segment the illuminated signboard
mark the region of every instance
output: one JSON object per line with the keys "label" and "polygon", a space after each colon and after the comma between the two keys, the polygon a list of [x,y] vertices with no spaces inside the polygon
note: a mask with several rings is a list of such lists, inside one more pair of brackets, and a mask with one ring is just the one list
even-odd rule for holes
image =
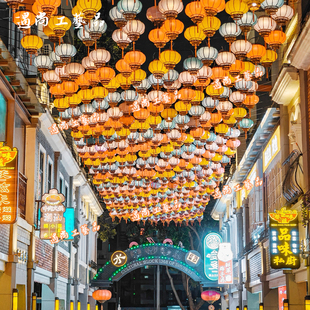
{"label": "illuminated signboard", "polygon": [[120,267],[126,264],[127,260],[127,256],[125,252],[119,250],[117,251],[116,251],[112,254],[111,259],[112,264],[117,267]]}
{"label": "illuminated signboard", "polygon": [[62,203],[65,201],[65,197],[60,193],[59,194],[57,189],[51,189],[50,191],[42,196],[43,205],[41,208],[40,231],[40,239],[50,239],[55,232],[58,237],[60,237],[61,230],[65,230],[65,219],[64,217],[65,207]]}
{"label": "illuminated signboard", "polygon": [[203,243],[204,247],[204,271],[207,278],[212,281],[217,281],[218,279],[218,254],[219,244],[223,241],[221,236],[217,233],[209,233],[209,234],[205,236]]}
{"label": "illuminated signboard", "polygon": [[0,224],[11,224],[17,221],[17,193],[18,171],[18,150],[15,148],[11,148],[8,146],[4,146],[4,142],[0,142]]}
{"label": "illuminated signboard", "polygon": [[280,150],[280,126],[279,126],[274,133],[268,143],[263,152],[263,171],[265,171],[268,166],[278,153]]}
{"label": "illuminated signboard", "polygon": [[286,290],[286,286],[280,286],[282,287],[278,287],[278,296],[279,310],[284,310],[284,299],[288,298],[287,297]]}
{"label": "illuminated signboard", "polygon": [[231,244],[229,243],[221,243],[220,245],[219,243],[218,262],[218,283],[221,284],[233,284],[233,254],[231,248]]}
{"label": "illuminated signboard", "polygon": [[298,214],[297,210],[287,210],[283,207],[280,211],[276,211],[276,213],[269,213],[270,221],[269,225],[270,229],[270,264],[273,269],[289,268],[296,269],[300,267],[299,248]]}

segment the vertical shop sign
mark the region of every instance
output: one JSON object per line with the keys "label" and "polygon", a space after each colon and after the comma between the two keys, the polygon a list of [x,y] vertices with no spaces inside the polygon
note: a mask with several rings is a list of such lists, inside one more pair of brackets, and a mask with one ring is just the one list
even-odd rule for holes
{"label": "vertical shop sign", "polygon": [[288,268],[297,269],[300,267],[299,246],[298,214],[297,210],[286,210],[286,208],[282,208],[282,209],[273,213],[269,213],[270,221],[270,264],[273,269],[277,269]]}
{"label": "vertical shop sign", "polygon": [[287,297],[286,290],[286,286],[280,286],[282,287],[278,287],[278,295],[279,301],[278,299],[279,305],[279,310],[284,310],[284,302],[283,302]]}
{"label": "vertical shop sign", "polygon": [[205,236],[203,245],[204,251],[204,271],[207,278],[212,281],[217,281],[218,279],[218,254],[219,244],[223,241],[221,236],[219,234],[215,233],[209,233],[209,234]]}
{"label": "vertical shop sign", "polygon": [[0,224],[11,224],[17,221],[17,195],[18,173],[18,150],[4,145],[4,142],[0,142]]}
{"label": "vertical shop sign", "polygon": [[43,205],[41,208],[40,231],[40,239],[51,239],[53,233],[56,233],[57,236],[60,237],[60,232],[65,229],[65,219],[64,217],[65,207],[63,204],[65,198],[63,194],[59,193],[57,189],[51,189],[50,191],[42,196]]}
{"label": "vertical shop sign", "polygon": [[231,248],[231,244],[229,243],[221,243],[220,245],[219,243],[218,262],[218,283],[221,284],[233,284],[233,254]]}

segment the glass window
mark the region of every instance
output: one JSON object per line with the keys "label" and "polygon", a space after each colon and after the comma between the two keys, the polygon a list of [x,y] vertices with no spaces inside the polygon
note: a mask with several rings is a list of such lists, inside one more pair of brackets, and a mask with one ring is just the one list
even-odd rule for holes
{"label": "glass window", "polygon": [[0,92],[0,141],[6,141],[6,124],[7,108],[7,104],[5,99],[3,95]]}
{"label": "glass window", "polygon": [[64,194],[65,198],[65,203],[64,204],[67,208],[68,206],[68,197],[69,199],[68,194],[68,187],[69,186],[65,185],[65,190]]}
{"label": "glass window", "polygon": [[52,166],[53,166],[51,162],[48,163],[47,176],[47,189],[48,193],[49,191],[52,187]]}
{"label": "glass window", "polygon": [[40,149],[39,158],[39,180],[38,185],[39,183],[39,193],[40,197],[38,197],[40,200],[44,192],[44,169],[45,155],[43,151],[41,150]]}
{"label": "glass window", "polygon": [[64,182],[63,177],[60,177],[59,182],[59,192],[62,193],[63,193],[63,184]]}
{"label": "glass window", "polygon": [[26,127],[23,121],[18,114],[19,113],[15,113],[15,124],[14,143],[14,147],[16,147],[18,149],[19,153],[19,171],[24,174],[24,170],[25,150],[25,131]]}

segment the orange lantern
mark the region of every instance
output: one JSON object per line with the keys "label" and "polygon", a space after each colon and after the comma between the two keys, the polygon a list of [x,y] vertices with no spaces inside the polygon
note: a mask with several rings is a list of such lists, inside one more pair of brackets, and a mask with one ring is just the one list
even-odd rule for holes
{"label": "orange lantern", "polygon": [[111,67],[107,66],[103,67],[102,67],[98,69],[97,70],[97,74],[102,85],[106,86],[111,80],[111,79],[115,77],[115,72]]}
{"label": "orange lantern", "polygon": [[263,56],[266,54],[266,48],[262,45],[258,44],[254,44],[252,45],[252,49],[247,55],[247,56],[254,64],[258,64]]}
{"label": "orange lantern", "polygon": [[154,45],[158,48],[163,48],[169,40],[169,39],[166,35],[165,31],[159,28],[157,28],[150,31],[148,37],[150,41],[154,43]]}
{"label": "orange lantern", "polygon": [[279,30],[274,30],[273,32],[272,30],[268,36],[264,38],[266,43],[274,50],[278,49],[286,40],[286,35],[283,31]]}
{"label": "orange lantern", "polygon": [[185,9],[185,13],[192,21],[192,22],[196,24],[201,22],[203,19],[205,15],[204,7],[202,5],[200,1],[192,1],[187,5]]}
{"label": "orange lantern", "polygon": [[132,70],[136,70],[139,69],[142,64],[146,61],[146,57],[142,52],[138,51],[134,50],[136,51],[131,51],[127,52],[124,58],[125,62],[127,62]]}
{"label": "orange lantern", "polygon": [[112,295],[112,293],[108,290],[97,290],[93,292],[92,296],[93,298],[101,303],[105,303],[104,302],[111,299]]}

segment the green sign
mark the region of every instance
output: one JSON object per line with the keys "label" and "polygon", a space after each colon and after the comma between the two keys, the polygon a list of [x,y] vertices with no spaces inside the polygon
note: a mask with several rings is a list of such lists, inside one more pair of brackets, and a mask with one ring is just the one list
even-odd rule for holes
{"label": "green sign", "polygon": [[218,254],[219,244],[223,242],[222,237],[217,233],[209,233],[209,234],[205,236],[203,243],[204,253],[204,271],[205,275],[209,280],[213,281],[217,281],[218,279]]}

